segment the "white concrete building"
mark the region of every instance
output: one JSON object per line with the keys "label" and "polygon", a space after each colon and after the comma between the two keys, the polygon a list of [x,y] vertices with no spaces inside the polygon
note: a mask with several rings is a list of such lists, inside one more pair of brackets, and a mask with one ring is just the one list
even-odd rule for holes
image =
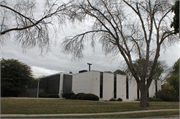
{"label": "white concrete building", "polygon": [[[100,99],[104,100],[108,100],[112,98],[121,98],[124,100],[135,100],[140,98],[140,92],[137,88],[137,84],[134,78],[132,77],[127,77],[126,75],[122,75],[110,73],[106,73],[97,71],[90,71],[88,72],[84,72],[76,74],[73,75],[72,80],[72,90],[75,94],[80,93],[92,93],[100,97]],[[148,95],[149,97],[153,97],[155,95],[156,89],[156,85],[153,81],[149,89]],[[157,91],[161,89],[161,81],[157,81]]]}
{"label": "white concrete building", "polygon": [[[124,100],[135,100],[140,98],[140,92],[138,88],[137,89],[137,84],[134,78],[132,77],[127,77],[126,75],[122,75],[110,73],[106,73],[97,71],[90,71],[84,70],[77,74],[70,74],[60,73],[45,77],[41,78],[40,80],[41,80],[39,85],[41,90],[42,91],[46,93],[57,93],[62,99],[62,93],[70,92],[74,92],[75,94],[80,93],[91,93],[97,95],[100,99],[101,100],[108,100],[112,98],[121,98]],[[155,94],[155,92],[161,89],[161,81],[157,81],[157,86],[154,80],[149,89],[148,96],[152,98]],[[37,84],[35,84],[33,88],[37,88],[36,87]]]}

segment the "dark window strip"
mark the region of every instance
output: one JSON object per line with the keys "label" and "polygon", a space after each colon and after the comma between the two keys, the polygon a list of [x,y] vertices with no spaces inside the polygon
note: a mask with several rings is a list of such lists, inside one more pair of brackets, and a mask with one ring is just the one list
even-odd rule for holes
{"label": "dark window strip", "polygon": [[156,94],[156,98],[158,98],[157,93],[157,80],[155,80],[155,88]]}
{"label": "dark window strip", "polygon": [[128,80],[128,76],[126,76],[126,99],[129,99],[129,85],[128,82],[129,84]]}
{"label": "dark window strip", "polygon": [[100,72],[100,98],[103,98],[103,72]]}
{"label": "dark window strip", "polygon": [[114,75],[114,98],[117,98],[116,93],[116,89],[117,81],[117,77],[115,73]]}
{"label": "dark window strip", "polygon": [[137,99],[139,99],[139,88],[137,88]]}

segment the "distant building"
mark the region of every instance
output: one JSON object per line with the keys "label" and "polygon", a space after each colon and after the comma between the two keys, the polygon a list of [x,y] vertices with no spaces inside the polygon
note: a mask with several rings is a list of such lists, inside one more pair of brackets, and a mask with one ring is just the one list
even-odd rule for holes
{"label": "distant building", "polygon": [[[41,78],[40,79],[39,88],[39,92],[42,93],[42,92],[49,93],[54,93],[58,94],[61,99],[62,93],[69,92],[74,92],[75,94],[80,93],[92,93],[96,95],[101,99],[99,100],[108,100],[112,98],[121,98],[124,100],[132,100],[139,99],[140,97],[140,92],[138,88],[137,89],[137,84],[134,78],[130,76],[128,77],[125,75],[115,74],[111,73],[107,73],[96,71],[91,71],[83,70],[76,74],[67,74],[61,73]],[[156,91],[161,90],[161,81],[157,81],[157,83],[156,84],[154,80],[149,89],[148,93],[148,97],[152,97],[154,96]],[[35,82],[31,84],[31,89],[37,90],[37,86],[38,84],[36,80]],[[32,97],[36,97],[37,92],[32,96],[31,94]]]}

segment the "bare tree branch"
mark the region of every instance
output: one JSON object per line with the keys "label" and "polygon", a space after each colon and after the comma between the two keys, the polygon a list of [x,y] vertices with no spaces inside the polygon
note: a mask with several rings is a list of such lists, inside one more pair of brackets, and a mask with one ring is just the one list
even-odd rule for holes
{"label": "bare tree branch", "polygon": [[[130,8],[133,9],[133,10],[138,16],[141,22],[141,25],[144,33],[145,39],[147,43],[148,40],[147,40],[147,33],[145,29],[145,25],[144,25],[144,22],[142,18],[139,10],[138,3],[136,3],[136,9],[131,5],[127,1],[123,0]],[[137,10],[136,9],[137,9]]]}
{"label": "bare tree branch", "polygon": [[[23,17],[28,20],[33,24],[35,23],[29,18],[20,13],[21,12],[16,11],[16,10],[4,5],[0,5],[0,7],[3,7],[8,9],[12,11],[22,17]],[[4,32],[4,34],[5,34],[5,33]]]}
{"label": "bare tree branch", "polygon": [[[63,23],[65,19],[65,17],[69,17],[66,15],[70,12],[69,10],[72,4],[72,0],[68,1],[70,2],[58,4],[56,0],[55,2],[49,4],[48,8],[43,8],[41,9],[46,9],[42,15],[41,14],[42,18],[36,16],[36,20],[34,16],[34,15],[38,11],[34,11],[36,6],[36,2],[30,0],[26,1],[21,0],[19,1],[14,1],[14,5],[9,4],[5,1],[0,2],[1,14],[3,19],[0,20],[1,24],[0,33],[0,41],[4,41],[6,36],[16,33],[16,38],[14,38],[15,41],[19,43],[22,47],[24,49],[31,48],[37,46],[40,48],[40,49],[42,53],[45,49],[47,52],[50,46],[49,41],[50,40],[49,35],[49,27],[54,28],[55,33],[56,31],[53,21],[52,20],[53,17],[58,19],[59,23]],[[10,19],[11,20],[13,21],[11,23]],[[11,31],[16,31],[14,32]]]}
{"label": "bare tree branch", "polygon": [[[94,19],[94,23],[91,30],[89,30],[81,34],[81,33],[73,37],[65,39],[63,43],[63,47],[64,51],[68,52],[73,54],[73,58],[78,57],[78,58],[82,57],[82,52],[84,48],[84,43],[83,45],[85,39],[90,40],[94,43],[94,39],[99,39],[102,44],[103,50],[105,54],[119,52],[123,57],[128,67],[136,81],[141,91],[142,99],[139,106],[147,106],[147,91],[153,79],[155,72],[156,67],[160,53],[161,46],[167,38],[170,38],[175,35],[165,23],[167,17],[170,12],[172,5],[166,1],[154,0],[156,1],[146,0],[135,1],[131,0],[124,0],[120,1],[116,0],[113,1],[109,0],[99,0],[95,1],[89,0],[83,0],[74,3],[73,8],[74,10],[70,16],[73,20],[78,19],[76,20],[90,18]],[[138,70],[133,64],[134,56],[140,60]],[[90,35],[92,35],[91,39],[84,37]],[[153,61],[149,66],[149,60]],[[127,7],[130,8],[127,13]],[[147,78],[147,84],[145,82]],[[145,60],[141,62],[144,58]]]}

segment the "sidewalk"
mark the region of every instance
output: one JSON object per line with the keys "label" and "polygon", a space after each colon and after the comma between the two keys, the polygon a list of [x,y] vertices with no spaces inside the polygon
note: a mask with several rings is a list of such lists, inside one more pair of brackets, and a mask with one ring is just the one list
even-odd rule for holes
{"label": "sidewalk", "polygon": [[[166,111],[171,111],[180,110],[178,109],[162,109],[158,110],[146,110],[134,111],[120,112],[115,112],[101,113],[85,113],[71,114],[73,113],[69,114],[1,114],[0,118],[1,117],[33,117],[48,116],[53,116],[51,117],[56,116],[76,116],[91,115],[103,115],[118,114],[123,114],[136,113],[147,112],[151,112]],[[153,118],[153,117],[145,117],[148,118]],[[177,117],[179,116],[177,115],[176,115]],[[157,117],[154,117],[154,119],[155,118]],[[163,116],[162,118],[164,118]]]}
{"label": "sidewalk", "polygon": [[156,119],[162,119],[166,118],[175,119],[180,119],[180,115],[166,115],[168,116],[163,116],[151,117],[145,117],[141,119],[151,119],[149,118]]}

